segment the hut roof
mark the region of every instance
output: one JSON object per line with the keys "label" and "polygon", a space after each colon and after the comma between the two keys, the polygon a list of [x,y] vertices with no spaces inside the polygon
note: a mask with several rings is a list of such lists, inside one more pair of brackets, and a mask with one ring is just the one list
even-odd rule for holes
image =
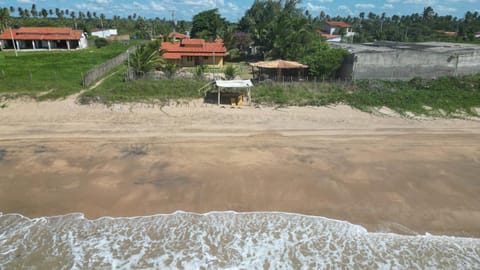
{"label": "hut roof", "polygon": [[280,60],[275,60],[271,61],[262,61],[254,63],[250,63],[251,66],[254,67],[272,69],[293,69],[304,68],[308,68],[308,66],[297,62],[292,61]]}
{"label": "hut roof", "polygon": [[250,81],[252,80],[216,80],[216,84],[218,87],[229,88],[246,88],[254,86],[252,85],[254,84]]}

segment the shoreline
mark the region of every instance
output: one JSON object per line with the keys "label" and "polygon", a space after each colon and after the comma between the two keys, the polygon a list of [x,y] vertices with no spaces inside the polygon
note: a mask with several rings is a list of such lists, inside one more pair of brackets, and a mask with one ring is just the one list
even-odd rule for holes
{"label": "shoreline", "polygon": [[0,168],[0,212],[36,217],[82,212],[88,218],[108,216],[144,216],[181,211],[202,213],[214,211],[261,212],[282,212],[323,217],[361,225],[370,232],[387,231],[404,234],[412,232],[464,237],[480,237],[479,183],[480,165],[480,121],[473,120],[443,119],[422,120],[399,118],[394,116],[380,117],[357,111],[342,105],[333,108],[315,107],[290,107],[279,111],[274,108],[221,109],[216,106],[154,107],[146,105],[130,110],[128,106],[106,107],[77,105],[71,100],[48,102],[15,102],[0,111]]}
{"label": "shoreline", "polygon": [[301,217],[315,219],[319,219],[331,222],[335,222],[348,224],[350,226],[358,227],[364,230],[366,234],[390,235],[400,237],[434,237],[470,240],[478,240],[480,237],[476,236],[469,236],[467,235],[463,236],[451,235],[433,234],[427,231],[421,233],[410,230],[407,227],[389,228],[393,230],[385,231],[379,230],[373,231],[369,230],[361,225],[349,222],[348,220],[340,220],[322,216],[318,216],[306,214],[277,211],[261,211],[239,212],[233,210],[219,211],[211,211],[202,213],[178,210],[170,213],[161,213],[148,215],[132,216],[103,216],[95,218],[88,218],[84,213],[78,212],[67,213],[62,215],[31,217],[18,213],[4,213],[0,212],[0,218],[3,216],[15,216],[27,219],[31,221],[38,219],[44,219],[61,218],[75,216],[90,222],[98,222],[106,220],[118,221],[123,220],[136,220],[145,218],[172,217],[184,214],[207,217],[213,215],[231,214],[240,216],[247,215],[256,215],[260,214],[271,215],[281,215],[297,217]]}

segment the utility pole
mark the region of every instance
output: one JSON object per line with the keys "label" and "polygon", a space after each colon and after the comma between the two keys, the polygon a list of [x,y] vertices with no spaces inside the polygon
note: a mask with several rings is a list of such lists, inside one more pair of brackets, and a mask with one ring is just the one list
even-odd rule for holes
{"label": "utility pole", "polygon": [[173,31],[173,42],[177,41],[176,40],[176,32],[175,28],[176,24],[175,17],[175,10],[168,10],[170,11],[172,15]]}
{"label": "utility pole", "polygon": [[13,31],[11,27],[10,26],[10,31],[12,42],[12,44],[14,48],[16,58],[17,57],[18,57],[17,49],[16,46],[15,41],[13,35]]}

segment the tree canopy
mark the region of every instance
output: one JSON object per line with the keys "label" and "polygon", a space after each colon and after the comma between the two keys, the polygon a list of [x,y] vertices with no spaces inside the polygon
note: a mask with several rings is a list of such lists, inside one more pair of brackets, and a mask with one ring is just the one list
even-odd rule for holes
{"label": "tree canopy", "polygon": [[297,60],[304,52],[307,45],[315,38],[314,34],[314,30],[309,23],[308,17],[304,15],[302,10],[296,6],[299,2],[298,0],[287,0],[283,1],[265,0],[255,0],[251,8],[246,11],[245,15],[239,22],[238,29],[249,34],[254,43],[262,52],[266,58],[281,58],[291,60]]}
{"label": "tree canopy", "polygon": [[201,38],[212,41],[218,37],[222,36],[226,26],[226,20],[220,16],[217,9],[212,9],[205,11],[201,12],[193,16],[191,35],[196,38]]}

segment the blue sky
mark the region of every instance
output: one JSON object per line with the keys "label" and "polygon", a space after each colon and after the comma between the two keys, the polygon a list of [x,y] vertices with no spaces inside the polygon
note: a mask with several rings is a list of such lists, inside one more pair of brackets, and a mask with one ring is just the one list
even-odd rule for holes
{"label": "blue sky", "polygon": [[[156,17],[165,18],[171,18],[170,10],[175,10],[177,19],[191,20],[194,15],[202,11],[218,7],[221,15],[230,21],[235,22],[244,15],[245,11],[252,5],[253,0],[138,0],[85,0],[81,1],[61,0],[0,0],[0,7],[21,7],[30,9],[32,4],[36,3],[38,11],[42,8],[51,9],[59,8],[85,12],[88,10],[92,12],[103,13],[108,17],[115,15],[125,17],[134,13],[143,17],[152,18]],[[424,7],[432,6],[434,11],[442,15],[448,14],[462,18],[467,11],[480,11],[480,0],[448,0],[444,1],[434,0],[366,0],[362,1],[328,0],[303,0],[299,6],[309,11],[314,16],[318,15],[322,10],[331,16],[346,16],[350,15],[357,16],[361,12],[373,12],[379,14],[384,12],[389,16],[416,13],[422,13]]]}

